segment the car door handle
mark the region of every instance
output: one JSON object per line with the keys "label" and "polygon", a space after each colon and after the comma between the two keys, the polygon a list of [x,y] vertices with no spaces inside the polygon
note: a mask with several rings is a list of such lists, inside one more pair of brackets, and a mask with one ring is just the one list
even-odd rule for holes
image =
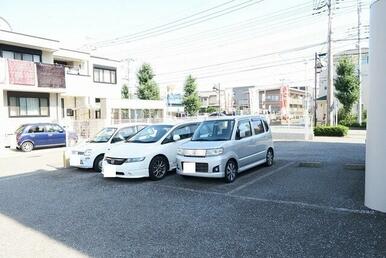
{"label": "car door handle", "polygon": [[48,136],[53,136],[53,133],[49,133]]}

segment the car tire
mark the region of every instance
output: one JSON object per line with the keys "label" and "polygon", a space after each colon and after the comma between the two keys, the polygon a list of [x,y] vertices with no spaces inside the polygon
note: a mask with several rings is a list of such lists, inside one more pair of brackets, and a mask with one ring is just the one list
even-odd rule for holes
{"label": "car tire", "polygon": [[149,167],[149,175],[150,179],[155,181],[160,180],[166,175],[169,169],[168,161],[165,157],[161,156],[155,156],[151,161]]}
{"label": "car tire", "polygon": [[227,183],[231,183],[235,181],[237,174],[237,169],[238,171],[237,164],[234,160],[230,160],[226,163],[225,170],[225,182]]}
{"label": "car tire", "polygon": [[266,166],[268,166],[269,167],[273,165],[274,159],[274,153],[272,148],[268,149],[266,156],[266,164],[265,162]]}
{"label": "car tire", "polygon": [[34,146],[32,142],[28,141],[24,142],[21,146],[21,150],[24,152],[29,152],[33,150]]}
{"label": "car tire", "polygon": [[93,165],[93,169],[97,172],[101,172],[102,170],[102,164],[104,156],[102,153],[101,155],[97,156],[94,161]]}

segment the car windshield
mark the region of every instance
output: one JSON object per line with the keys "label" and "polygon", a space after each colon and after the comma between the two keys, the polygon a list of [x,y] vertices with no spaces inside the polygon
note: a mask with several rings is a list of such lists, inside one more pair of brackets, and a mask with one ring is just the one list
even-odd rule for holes
{"label": "car windshield", "polygon": [[231,139],[233,129],[234,125],[234,120],[214,120],[210,121],[206,121],[202,122],[198,129],[195,132],[192,138],[192,141],[226,141]]}
{"label": "car windshield", "polygon": [[117,129],[118,128],[108,127],[107,128],[103,128],[102,130],[98,132],[90,142],[97,143],[99,143],[108,142]]}
{"label": "car windshield", "polygon": [[127,142],[132,143],[153,143],[158,141],[173,127],[170,125],[153,125],[145,128],[139,132],[127,141]]}

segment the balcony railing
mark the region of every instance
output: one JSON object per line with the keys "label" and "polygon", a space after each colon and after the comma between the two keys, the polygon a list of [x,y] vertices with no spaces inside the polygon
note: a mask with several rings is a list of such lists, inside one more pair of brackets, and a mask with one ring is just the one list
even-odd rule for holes
{"label": "balcony railing", "polygon": [[76,75],[85,76],[91,76],[85,71],[84,71],[77,67],[72,67],[66,66],[65,68],[66,74]]}

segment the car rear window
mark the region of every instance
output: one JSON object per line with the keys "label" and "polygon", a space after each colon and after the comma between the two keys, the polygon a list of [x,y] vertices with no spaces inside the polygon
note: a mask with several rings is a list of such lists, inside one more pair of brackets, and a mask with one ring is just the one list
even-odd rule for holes
{"label": "car rear window", "polygon": [[24,130],[26,126],[24,125],[20,126],[20,127],[16,129],[15,133],[18,134],[23,133]]}

